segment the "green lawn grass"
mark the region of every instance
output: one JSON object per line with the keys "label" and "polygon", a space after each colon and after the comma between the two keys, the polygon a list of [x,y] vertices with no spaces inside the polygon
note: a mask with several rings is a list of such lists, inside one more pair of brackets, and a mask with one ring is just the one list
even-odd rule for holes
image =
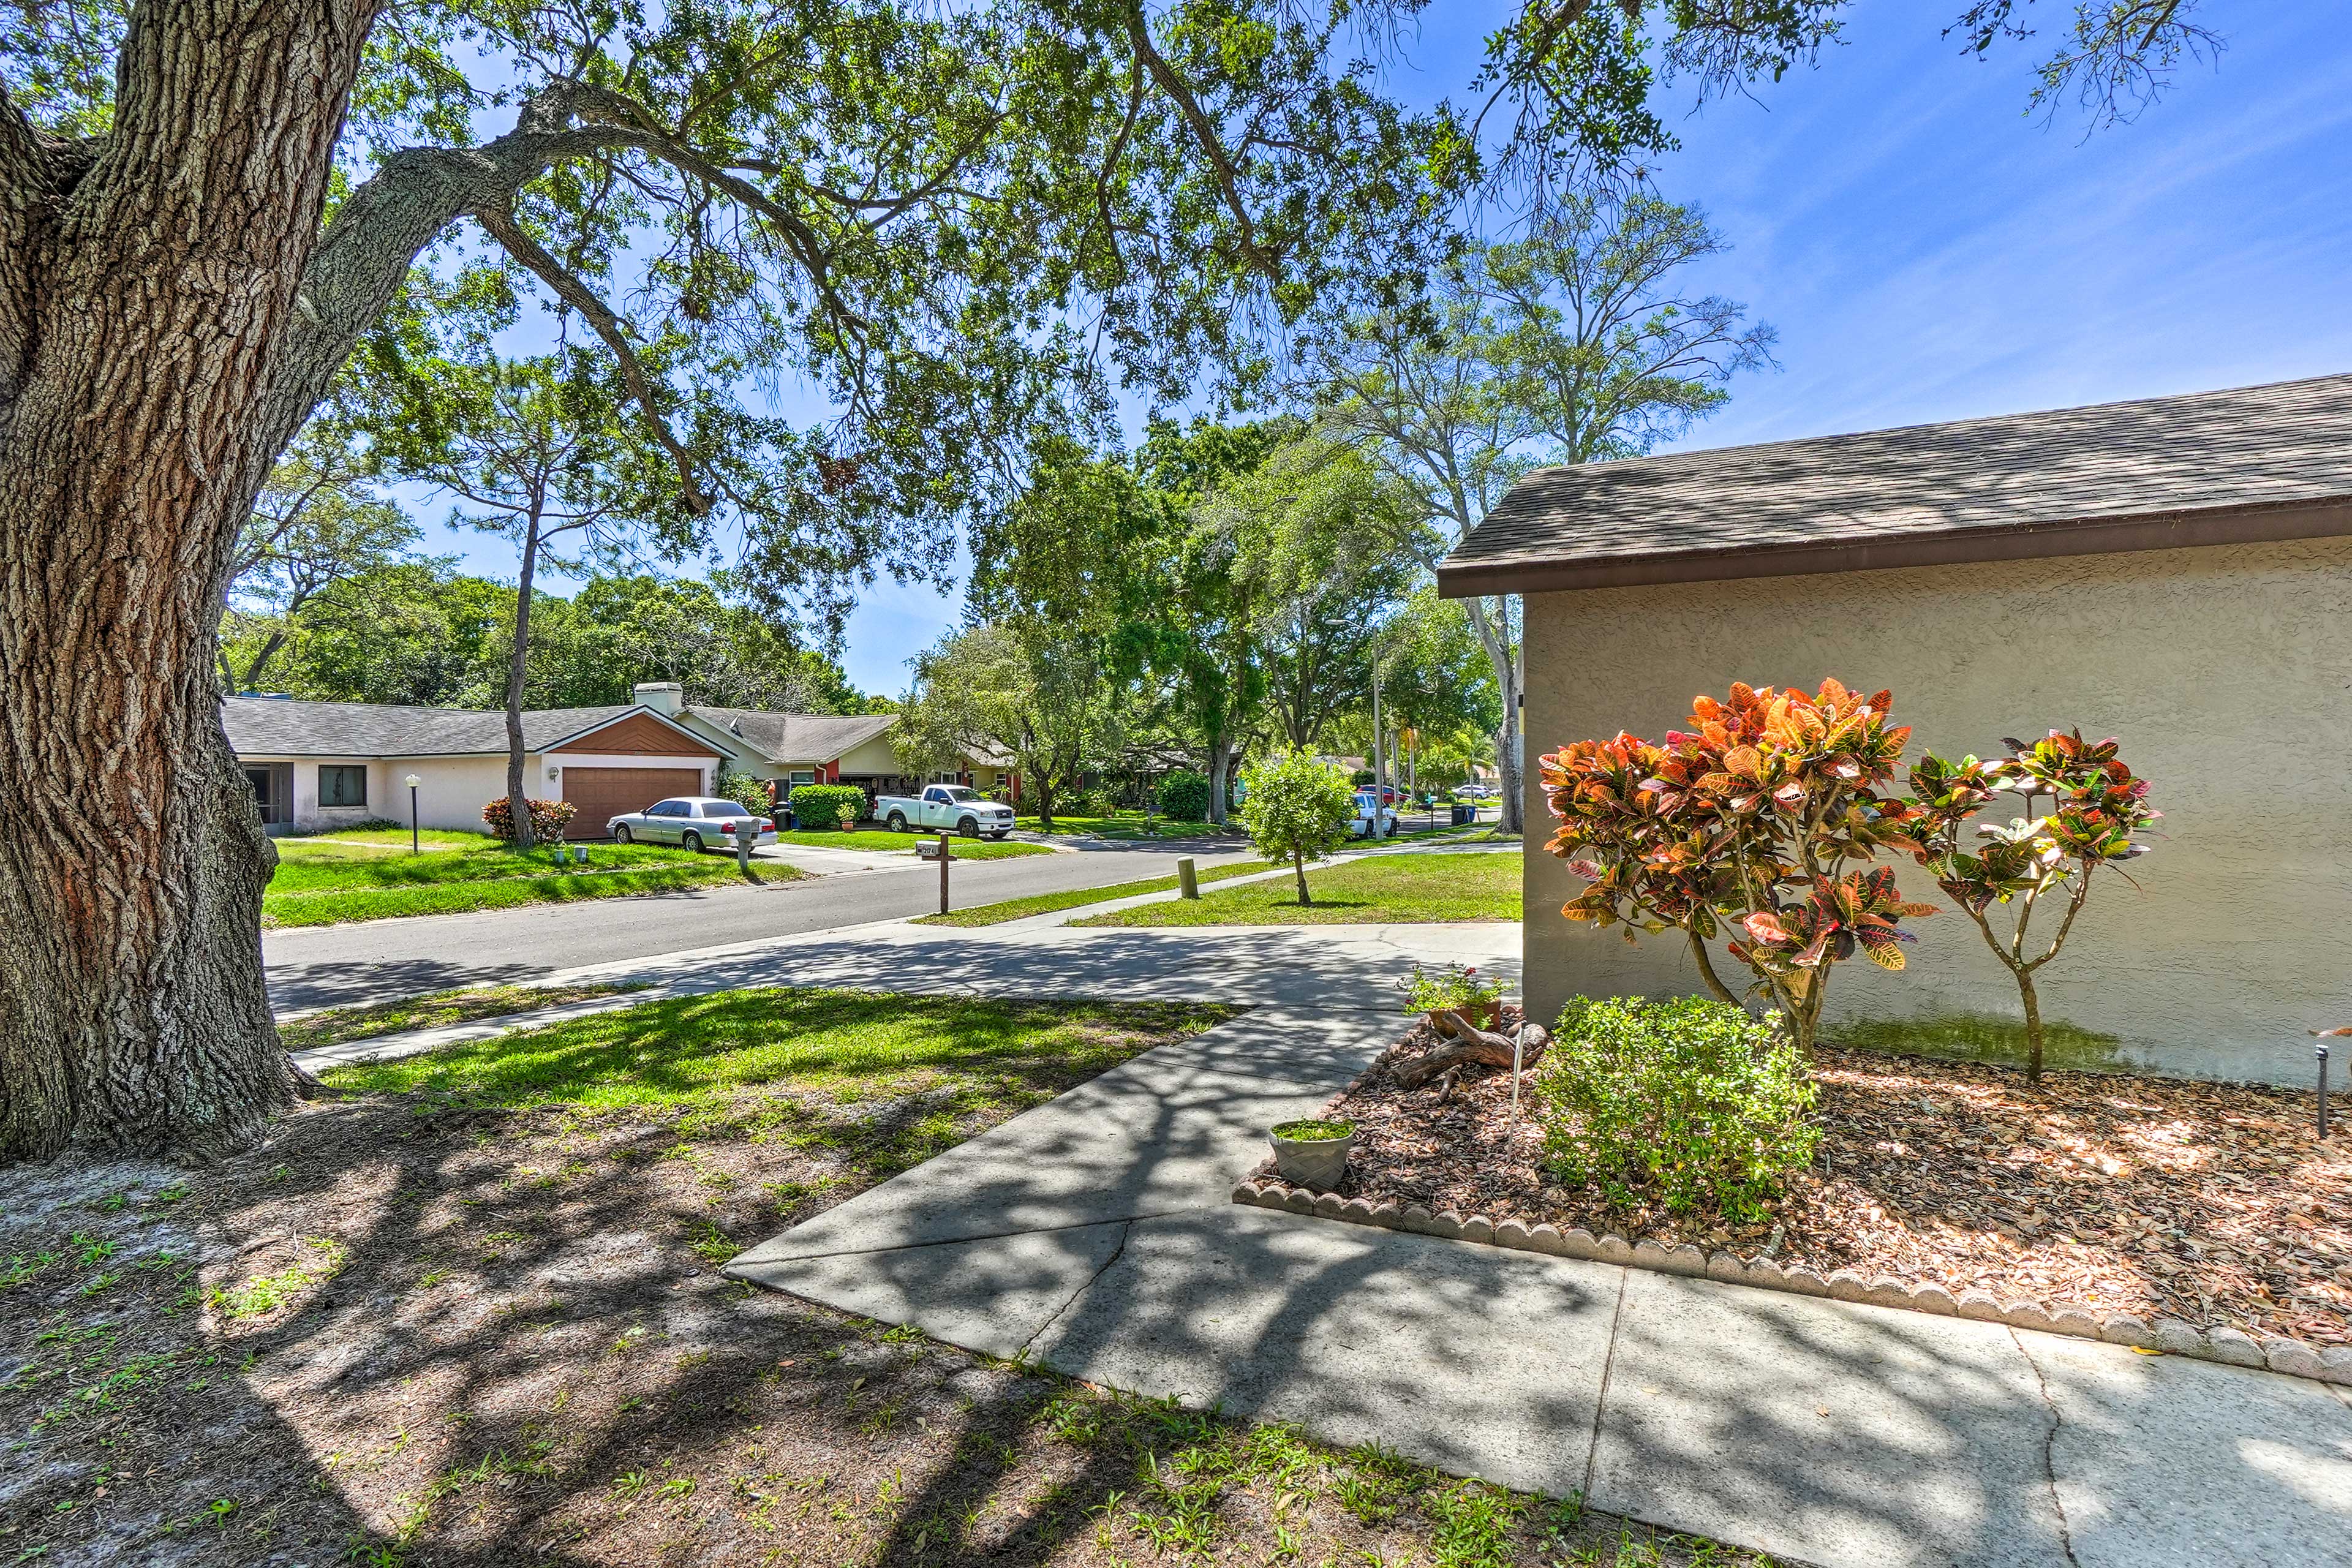
{"label": "green lawn grass", "polygon": [[497,985],[453,989],[394,1002],[322,1009],[278,1026],[278,1038],[289,1053],[382,1036],[511,1015],[646,989],[646,983],[599,983],[552,986]]}
{"label": "green lawn grass", "polygon": [[[796,846],[872,852],[900,852],[912,855],[919,843],[936,837],[936,831],[900,834],[883,829],[844,831],[793,830],[778,832],[778,846]],[[955,859],[985,859],[1054,853],[1053,847],[1009,840],[1001,841],[962,837],[950,833]]]}
{"label": "green lawn grass", "polygon": [[[278,841],[279,864],[264,898],[264,924],[275,927],[315,926],[352,921],[473,910],[687,889],[731,880],[740,875],[730,858],[692,855],[670,847],[600,845],[590,847],[587,867],[558,867],[551,850],[522,851],[483,836],[467,836],[472,842],[414,855],[398,850],[296,837]],[[757,869],[762,880],[795,879],[803,874],[792,867],[763,861]]]}
{"label": "green lawn grass", "polygon": [[1175,820],[1155,816],[1151,820],[1152,833],[1145,833],[1146,819],[1140,812],[1118,812],[1107,816],[1065,816],[1057,814],[1050,831],[1040,826],[1040,819],[1034,816],[1016,816],[1016,826],[1023,830],[1061,836],[1087,836],[1115,839],[1138,839],[1149,837],[1187,837],[1224,835],[1233,830],[1207,822]]}
{"label": "green lawn grass", "polygon": [[[412,1092],[478,1106],[572,1106],[589,1112],[626,1112],[779,1131],[804,1148],[814,1142],[854,1152],[869,1175],[891,1174],[960,1142],[969,1118],[992,1121],[1044,1100],[1151,1046],[1212,1028],[1241,1009],[1193,1004],[918,996],[814,988],[756,988],[660,1001],[398,1060],[339,1067],[324,1076],[332,1088],[378,1093]],[[878,1120],[857,1113],[859,1102],[905,1101],[913,1095],[912,1113]]]}
{"label": "green lawn grass", "polygon": [[1294,879],[1277,879],[1206,893],[1198,900],[1177,900],[1096,915],[1073,921],[1076,925],[1142,927],[1481,921],[1518,921],[1522,916],[1521,868],[1518,857],[1491,852],[1479,854],[1422,854],[1376,857],[1307,873],[1313,905],[1300,906]]}
{"label": "green lawn grass", "polygon": [[[1201,1029],[1221,1014],[1177,1006],[761,991],[663,1002],[475,1047],[329,1075],[341,1088],[415,1090],[288,1117],[264,1152],[183,1169],[90,1168],[11,1205],[9,1255],[0,1258],[0,1427],[12,1440],[8,1563],[642,1563],[1108,1565],[1131,1563],[1768,1568],[1763,1559],[1586,1511],[1578,1494],[1550,1499],[1438,1473],[1372,1443],[1343,1452],[1300,1432],[1061,1379],[1031,1362],[982,1356],[897,1327],[718,1279],[715,1265],[1126,1056]],[[354,1347],[331,1378],[301,1375],[319,1346]],[[134,1514],[140,1477],[162,1474],[170,1489]],[[583,1090],[614,1085],[608,1116]]]}
{"label": "green lawn grass", "polygon": [[[362,854],[372,850],[395,850],[405,853],[411,848],[411,832],[405,828],[368,828],[287,835],[275,839],[281,850],[295,844],[318,850],[321,855],[335,853]],[[466,830],[422,829],[415,835],[419,847],[426,850],[479,848],[494,842],[486,832]]]}
{"label": "green lawn grass", "polygon": [[[989,926],[1030,916],[1137,895],[1174,890],[1179,882],[1173,875],[1098,887],[1043,894],[917,918],[912,923],[961,927]],[[1199,868],[1198,880],[1211,882],[1265,870],[1265,863],[1251,860],[1228,866]]]}

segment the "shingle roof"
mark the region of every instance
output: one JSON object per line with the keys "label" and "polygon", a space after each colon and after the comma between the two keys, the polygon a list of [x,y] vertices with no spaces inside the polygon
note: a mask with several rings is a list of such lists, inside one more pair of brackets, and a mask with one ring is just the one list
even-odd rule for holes
{"label": "shingle roof", "polygon": [[[241,756],[424,756],[503,753],[508,747],[504,712],[440,708],[233,697],[223,700],[223,725],[233,749]],[[526,750],[542,751],[636,710],[637,704],[528,710],[522,716]]]}
{"label": "shingle roof", "polygon": [[2352,532],[2352,374],[2223,391],[1538,470],[1528,474],[1439,569],[1444,592],[1458,595],[1820,571]]}
{"label": "shingle roof", "polygon": [[812,715],[696,705],[688,711],[719,729],[733,731],[775,763],[831,762],[877,736],[887,732],[895,723],[897,715]]}

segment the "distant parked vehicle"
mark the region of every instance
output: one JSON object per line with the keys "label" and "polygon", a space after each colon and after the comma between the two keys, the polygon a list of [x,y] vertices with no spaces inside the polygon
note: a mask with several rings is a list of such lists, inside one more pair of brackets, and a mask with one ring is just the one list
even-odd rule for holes
{"label": "distant parked vehicle", "polygon": [[1397,815],[1393,808],[1380,802],[1376,792],[1369,788],[1357,791],[1355,795],[1356,812],[1350,833],[1359,838],[1383,838],[1393,836],[1398,830]]}
{"label": "distant parked vehicle", "polygon": [[1013,808],[989,800],[966,786],[935,784],[927,786],[919,797],[877,796],[872,812],[892,832],[949,829],[967,837],[983,835],[1000,840],[1007,837],[1015,824]]}
{"label": "distant parked vehicle", "polygon": [[736,824],[750,821],[760,825],[754,846],[773,846],[777,841],[773,822],[762,814],[753,813],[739,802],[716,798],[677,797],[656,803],[643,811],[612,817],[607,831],[615,841],[677,844],[698,853],[707,848],[733,849],[736,840]]}
{"label": "distant parked vehicle", "polygon": [[1456,798],[1474,800],[1484,800],[1491,797],[1495,793],[1491,787],[1478,784],[1465,784],[1455,787],[1453,793]]}

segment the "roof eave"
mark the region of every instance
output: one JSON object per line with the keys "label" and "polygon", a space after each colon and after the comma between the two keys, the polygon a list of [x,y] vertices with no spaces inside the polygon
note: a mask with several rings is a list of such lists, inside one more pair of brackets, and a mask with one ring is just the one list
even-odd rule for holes
{"label": "roof eave", "polygon": [[2315,501],[2226,506],[2143,514],[1903,534],[1881,540],[1851,540],[1597,558],[1507,559],[1489,562],[1441,562],[1436,575],[1442,596],[1463,597],[1884,570],[2352,535],[2352,495]]}

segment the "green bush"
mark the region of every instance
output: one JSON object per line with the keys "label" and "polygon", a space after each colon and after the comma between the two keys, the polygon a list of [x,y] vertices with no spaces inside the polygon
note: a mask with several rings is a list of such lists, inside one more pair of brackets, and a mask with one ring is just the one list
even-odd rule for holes
{"label": "green bush", "polygon": [[721,773],[713,789],[714,796],[737,802],[751,811],[764,816],[772,810],[772,796],[768,784],[750,774],[730,770]]}
{"label": "green bush", "polygon": [[[793,791],[789,802],[796,829],[830,830],[846,828],[866,811],[866,798],[862,790],[854,786],[814,784],[801,784]],[[844,818],[845,806],[850,815]]]}
{"label": "green bush", "polygon": [[[535,843],[547,843],[561,839],[563,828],[574,816],[577,808],[572,802],[527,799]],[[510,817],[509,798],[501,796],[486,805],[481,816],[492,837],[502,841],[512,841],[515,837]]]}
{"label": "green bush", "polygon": [[1159,783],[1157,802],[1160,812],[1171,820],[1195,822],[1207,820],[1211,803],[1211,783],[1203,774],[1189,770],[1179,770],[1170,773]]}
{"label": "green bush", "polygon": [[1802,1057],[1771,1014],[1760,1022],[1738,1008],[1701,997],[1656,1002],[1637,998],[1572,1001],[1561,1015],[1552,1045],[1527,1080],[1550,1172],[1569,1184],[1596,1184],[1612,1205],[1630,1208],[1654,1200],[1672,1213],[1714,1212],[1738,1223],[1759,1220],[1786,1173],[1811,1163],[1820,1133],[1807,1119],[1816,1096]]}

